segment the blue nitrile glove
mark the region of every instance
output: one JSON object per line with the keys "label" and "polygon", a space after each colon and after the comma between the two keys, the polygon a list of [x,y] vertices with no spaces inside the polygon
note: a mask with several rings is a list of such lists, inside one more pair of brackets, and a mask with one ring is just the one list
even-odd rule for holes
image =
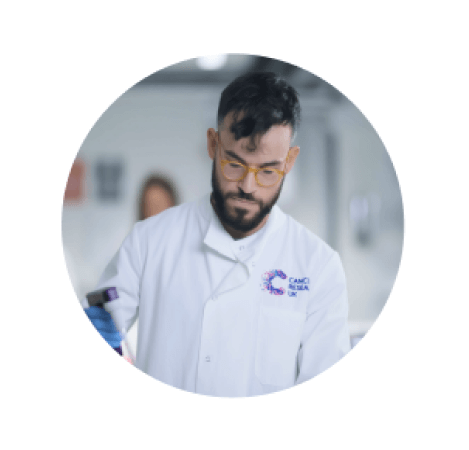
{"label": "blue nitrile glove", "polygon": [[111,316],[107,311],[102,308],[98,306],[93,306],[84,309],[85,312],[90,320],[101,335],[111,347],[115,348],[119,348],[122,338],[120,334],[116,328]]}

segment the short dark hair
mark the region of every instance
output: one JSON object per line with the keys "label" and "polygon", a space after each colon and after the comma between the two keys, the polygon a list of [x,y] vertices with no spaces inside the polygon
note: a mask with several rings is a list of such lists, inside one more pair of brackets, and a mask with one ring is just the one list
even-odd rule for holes
{"label": "short dark hair", "polygon": [[218,127],[221,128],[225,118],[229,113],[233,113],[233,123],[230,129],[236,140],[250,136],[252,140],[259,134],[263,134],[276,124],[291,125],[293,139],[299,126],[301,110],[297,91],[281,77],[273,72],[255,72],[243,75],[237,78],[226,87],[222,92],[219,104],[217,118]]}
{"label": "short dark hair", "polygon": [[142,186],[139,194],[138,209],[138,220],[143,220],[145,217],[144,213],[145,197],[147,191],[152,187],[160,187],[166,191],[170,197],[174,206],[179,205],[179,195],[177,190],[174,184],[170,179],[170,178],[162,174],[153,174],[148,176]]}

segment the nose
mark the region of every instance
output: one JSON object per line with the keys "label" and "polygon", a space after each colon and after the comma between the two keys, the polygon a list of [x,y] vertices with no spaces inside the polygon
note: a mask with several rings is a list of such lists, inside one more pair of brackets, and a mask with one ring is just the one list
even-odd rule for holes
{"label": "nose", "polygon": [[255,175],[253,172],[249,171],[245,178],[239,181],[238,184],[239,188],[240,188],[246,193],[251,193],[255,191],[257,187],[257,183],[255,179]]}

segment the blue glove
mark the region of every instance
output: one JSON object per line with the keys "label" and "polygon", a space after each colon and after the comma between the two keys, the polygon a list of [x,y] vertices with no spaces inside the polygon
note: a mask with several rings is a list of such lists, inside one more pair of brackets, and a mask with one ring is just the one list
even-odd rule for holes
{"label": "blue glove", "polygon": [[119,348],[122,338],[120,334],[116,328],[111,316],[107,311],[102,308],[98,306],[93,306],[86,308],[84,310],[90,320],[101,335],[111,347],[115,348]]}

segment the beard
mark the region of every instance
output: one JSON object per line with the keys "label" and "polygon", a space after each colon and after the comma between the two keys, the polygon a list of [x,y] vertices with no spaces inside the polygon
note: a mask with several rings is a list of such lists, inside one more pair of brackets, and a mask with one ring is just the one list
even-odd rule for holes
{"label": "beard", "polygon": [[[221,222],[236,231],[246,233],[256,228],[271,211],[273,207],[276,203],[280,195],[283,185],[285,177],[284,176],[278,189],[270,201],[266,202],[256,199],[250,194],[244,193],[240,188],[236,194],[235,192],[224,193],[221,189],[216,173],[216,157],[212,166],[212,193],[211,197],[213,206]],[[242,208],[234,208],[234,214],[228,210],[226,202],[229,198],[238,199],[242,199],[252,201],[258,204],[259,210],[252,218],[248,219],[245,216],[250,212]]]}

